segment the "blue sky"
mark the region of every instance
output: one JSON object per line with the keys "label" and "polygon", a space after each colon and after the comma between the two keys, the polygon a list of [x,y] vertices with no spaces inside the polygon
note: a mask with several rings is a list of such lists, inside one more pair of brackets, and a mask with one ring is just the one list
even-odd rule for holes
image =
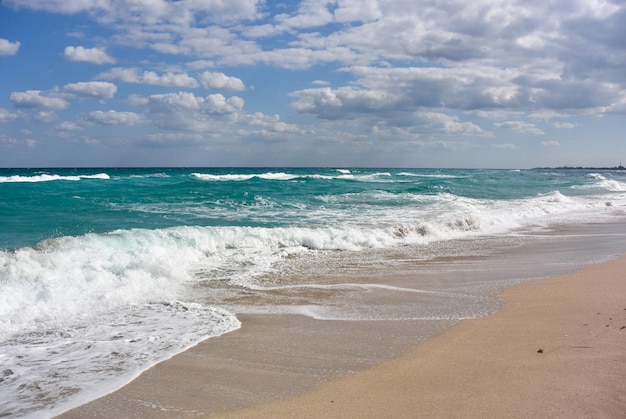
{"label": "blue sky", "polygon": [[620,0],[311,0],[307,1],[209,0],[0,0],[0,167],[175,166],[489,167],[518,168],[565,165],[612,166],[626,160],[626,3]]}

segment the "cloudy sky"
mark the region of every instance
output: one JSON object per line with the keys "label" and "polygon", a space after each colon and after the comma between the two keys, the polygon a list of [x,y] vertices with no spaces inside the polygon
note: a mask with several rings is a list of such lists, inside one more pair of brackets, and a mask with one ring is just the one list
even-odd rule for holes
{"label": "cloudy sky", "polygon": [[487,167],[522,168],[539,166],[590,165],[613,166],[626,161],[626,2],[619,0],[176,0],[0,0],[0,167],[103,166],[304,166]]}

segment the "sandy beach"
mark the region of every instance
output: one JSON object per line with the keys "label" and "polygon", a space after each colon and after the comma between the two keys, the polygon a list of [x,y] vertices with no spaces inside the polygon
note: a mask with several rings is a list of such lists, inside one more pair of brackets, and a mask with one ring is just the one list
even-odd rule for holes
{"label": "sandy beach", "polygon": [[297,398],[230,413],[223,417],[319,417],[524,418],[534,417],[567,418],[626,418],[626,272],[626,256],[616,260],[592,266],[568,275],[531,282],[505,291],[501,295],[506,303],[503,309],[491,316],[462,322],[436,338],[428,341],[401,357],[360,373],[321,385],[313,391]]}
{"label": "sandy beach", "polygon": [[[350,359],[350,344],[355,330],[343,330],[340,323],[326,322],[318,337],[301,331],[320,329],[305,323],[316,321],[296,316],[257,316],[243,319],[244,327],[240,330],[205,342],[149,370],[120,390],[64,414],[65,418],[106,417],[196,417],[220,415],[227,418],[290,417],[502,418],[553,417],[624,418],[626,408],[626,255],[605,263],[592,265],[570,274],[529,282],[506,290],[500,295],[505,306],[495,314],[461,322],[391,360],[385,361],[384,348],[374,344],[373,352],[361,349],[358,359]],[[402,330],[387,330],[380,340],[398,338]],[[312,339],[317,341],[316,351],[310,354],[305,349]],[[370,331],[366,326],[360,333],[382,333],[380,327]],[[279,335],[270,333],[280,325]]]}

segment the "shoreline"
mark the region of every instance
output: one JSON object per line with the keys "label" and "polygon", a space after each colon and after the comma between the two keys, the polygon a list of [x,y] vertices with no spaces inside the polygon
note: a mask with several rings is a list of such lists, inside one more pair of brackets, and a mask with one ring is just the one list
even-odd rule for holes
{"label": "shoreline", "polygon": [[[120,390],[64,413],[60,417],[116,417],[196,417],[220,415],[224,417],[363,417],[371,416],[408,417],[418,414],[422,417],[525,417],[535,415],[546,417],[618,417],[626,408],[626,357],[622,352],[626,342],[626,282],[621,276],[626,270],[626,254],[615,259],[545,279],[537,279],[509,288],[498,294],[505,302],[503,308],[488,316],[462,321],[451,327],[445,327],[434,337],[413,344],[390,360],[388,354],[374,352],[359,356],[349,364],[351,331],[343,330],[341,322],[321,322],[293,315],[245,317],[242,329],[207,341],[154,367]],[[296,346],[304,330],[317,329],[323,328],[319,336],[306,335],[304,344],[328,335],[327,347],[321,344],[311,353],[302,353],[304,346]],[[397,331],[389,331],[388,340],[407,331],[406,324]],[[279,335],[284,339],[278,342],[270,341]],[[374,331],[380,332],[382,328],[372,325]],[[367,327],[360,333],[370,333]]]}
{"label": "shoreline", "polygon": [[626,409],[626,355],[623,351],[626,345],[626,254],[610,261],[592,265],[568,274],[531,281],[505,290],[498,295],[505,301],[502,309],[488,316],[463,321],[397,358],[361,372],[325,383],[298,397],[225,413],[221,418],[304,417],[369,417],[484,418],[571,417],[622,418]]}

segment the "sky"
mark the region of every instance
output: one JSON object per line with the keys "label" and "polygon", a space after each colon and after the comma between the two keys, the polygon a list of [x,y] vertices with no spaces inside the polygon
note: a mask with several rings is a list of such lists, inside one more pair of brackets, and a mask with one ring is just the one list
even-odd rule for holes
{"label": "sky", "polygon": [[290,1],[249,0],[0,0],[0,167],[252,166],[527,168],[542,166],[615,166],[626,161],[626,1],[620,0],[317,0]]}

